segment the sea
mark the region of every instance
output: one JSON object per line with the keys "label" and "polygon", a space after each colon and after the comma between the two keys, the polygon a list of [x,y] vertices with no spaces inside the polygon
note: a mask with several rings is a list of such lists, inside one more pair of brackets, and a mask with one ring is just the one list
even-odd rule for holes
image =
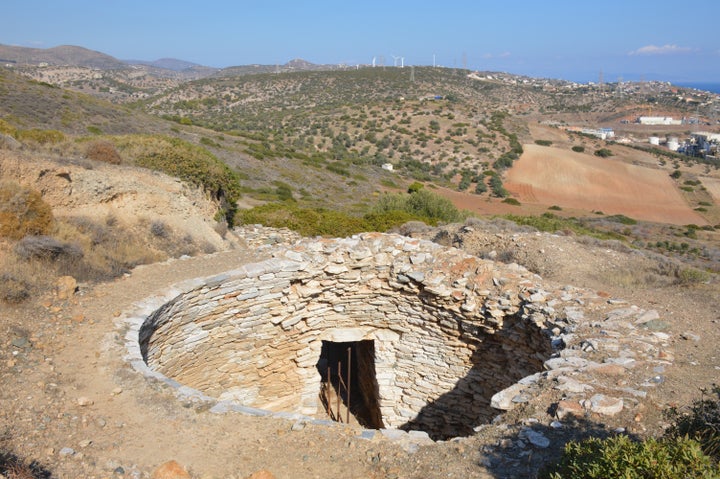
{"label": "sea", "polygon": [[685,87],[712,92],[713,93],[720,94],[720,83],[706,82],[678,82],[674,85]]}

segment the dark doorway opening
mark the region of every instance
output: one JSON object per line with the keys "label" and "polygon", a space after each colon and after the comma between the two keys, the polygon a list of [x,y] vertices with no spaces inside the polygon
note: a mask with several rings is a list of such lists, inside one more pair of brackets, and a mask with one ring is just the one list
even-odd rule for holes
{"label": "dark doorway opening", "polygon": [[340,342],[322,341],[322,346],[320,358],[317,364],[317,369],[321,377],[321,385],[320,398],[326,411],[331,419],[340,422],[350,422],[357,421],[361,426],[372,429],[384,428],[379,405],[379,391],[375,369],[374,340],[369,340],[350,342]]}

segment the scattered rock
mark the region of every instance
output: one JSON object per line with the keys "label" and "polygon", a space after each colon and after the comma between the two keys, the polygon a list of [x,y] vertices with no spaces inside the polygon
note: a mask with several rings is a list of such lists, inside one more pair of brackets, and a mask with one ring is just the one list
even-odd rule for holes
{"label": "scattered rock", "polygon": [[621,412],[624,406],[623,399],[606,396],[602,394],[596,394],[589,401],[589,409],[595,413],[608,416],[613,416],[618,413]]}
{"label": "scattered rock", "polygon": [[84,407],[89,406],[94,404],[94,401],[91,399],[83,396],[77,399],[77,404],[80,406]]}
{"label": "scattered rock", "polygon": [[589,385],[581,383],[573,378],[566,376],[559,376],[557,379],[558,385],[555,386],[555,389],[566,392],[577,393],[581,393],[591,389],[592,391],[593,387]]}
{"label": "scattered rock", "polygon": [[30,346],[30,343],[28,339],[24,337],[18,337],[20,338],[16,338],[11,341],[12,346],[16,347],[17,348],[22,349]]}
{"label": "scattered rock", "polygon": [[521,384],[515,384],[493,395],[491,399],[491,407],[502,410],[510,410],[517,404],[512,401],[526,387]]}
{"label": "scattered rock", "polygon": [[75,454],[75,450],[69,447],[63,447],[59,452],[59,454],[61,457],[72,456]]}
{"label": "scattered rock", "polygon": [[550,444],[550,440],[541,433],[530,429],[525,429],[520,433],[520,437],[524,438],[533,445],[540,448],[547,448]]}
{"label": "scattered rock", "polygon": [[697,342],[699,342],[701,338],[700,337],[700,336],[691,332],[684,332],[681,334],[681,338],[687,340],[691,340]]}
{"label": "scattered rock", "polygon": [[77,289],[77,281],[71,276],[61,276],[56,282],[55,286],[56,290],[57,298],[61,300],[65,300],[71,298],[74,294]]}
{"label": "scattered rock", "polygon": [[578,418],[582,418],[585,414],[585,410],[582,406],[578,401],[566,400],[561,400],[558,404],[556,412],[556,416],[561,420],[569,416],[573,416]]}
{"label": "scattered rock", "polygon": [[184,467],[174,460],[171,460],[159,466],[153,473],[151,477],[153,479],[191,479],[190,475]]}
{"label": "scattered rock", "polygon": [[248,479],[276,479],[274,475],[269,471],[265,469],[264,469],[257,471],[246,478]]}
{"label": "scattered rock", "polygon": [[671,325],[667,322],[659,319],[655,320],[651,320],[641,324],[641,326],[648,329],[652,331],[665,331],[669,329]]}
{"label": "scattered rock", "polygon": [[626,369],[622,366],[618,364],[606,363],[601,364],[592,365],[587,368],[587,371],[608,376],[621,376],[626,373]]}
{"label": "scattered rock", "polygon": [[647,323],[651,321],[655,321],[660,319],[659,313],[655,310],[650,310],[640,314],[636,320],[636,324],[643,324]]}

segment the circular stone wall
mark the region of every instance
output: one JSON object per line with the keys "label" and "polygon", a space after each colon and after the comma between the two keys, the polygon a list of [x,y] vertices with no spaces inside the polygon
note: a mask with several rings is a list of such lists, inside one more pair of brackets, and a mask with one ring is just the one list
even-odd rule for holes
{"label": "circular stone wall", "polygon": [[372,384],[379,416],[374,426],[425,430],[435,439],[469,434],[475,426],[489,421],[499,412],[490,406],[491,396],[541,369],[552,352],[549,332],[552,308],[538,307],[537,277],[517,265],[500,265],[437,244],[399,236],[370,233],[347,239],[305,240],[275,254],[274,258],[229,272],[182,293],[149,315],[140,329],[139,340],[143,358],[150,369],[215,398],[269,410],[315,415],[324,413],[320,394],[324,377],[321,357],[324,345],[372,341],[371,365],[359,363],[363,382]]}

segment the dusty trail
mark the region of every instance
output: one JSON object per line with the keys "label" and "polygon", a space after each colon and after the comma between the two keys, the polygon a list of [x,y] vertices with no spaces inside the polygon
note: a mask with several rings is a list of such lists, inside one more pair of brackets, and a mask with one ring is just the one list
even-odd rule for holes
{"label": "dusty trail", "polygon": [[466,448],[450,444],[433,446],[430,451],[410,454],[383,439],[366,440],[358,438],[359,428],[299,424],[276,418],[249,417],[237,414],[212,414],[204,407],[179,401],[168,387],[142,377],[123,361],[124,346],[117,326],[124,311],[133,310],[133,304],[186,279],[211,276],[263,258],[263,253],[236,250],[206,256],[165,262],[136,268],[129,276],[80,292],[71,302],[46,301],[47,324],[64,329],[64,334],[53,335],[53,344],[46,344],[45,352],[54,371],[36,371],[39,384],[54,384],[36,399],[46,404],[30,411],[50,418],[38,436],[17,451],[24,456],[37,458],[59,477],[146,477],[157,466],[169,460],[175,460],[189,467],[195,478],[243,478],[260,469],[268,469],[278,478],[342,477],[346,478],[425,477],[491,478],[474,460],[468,461]]}

